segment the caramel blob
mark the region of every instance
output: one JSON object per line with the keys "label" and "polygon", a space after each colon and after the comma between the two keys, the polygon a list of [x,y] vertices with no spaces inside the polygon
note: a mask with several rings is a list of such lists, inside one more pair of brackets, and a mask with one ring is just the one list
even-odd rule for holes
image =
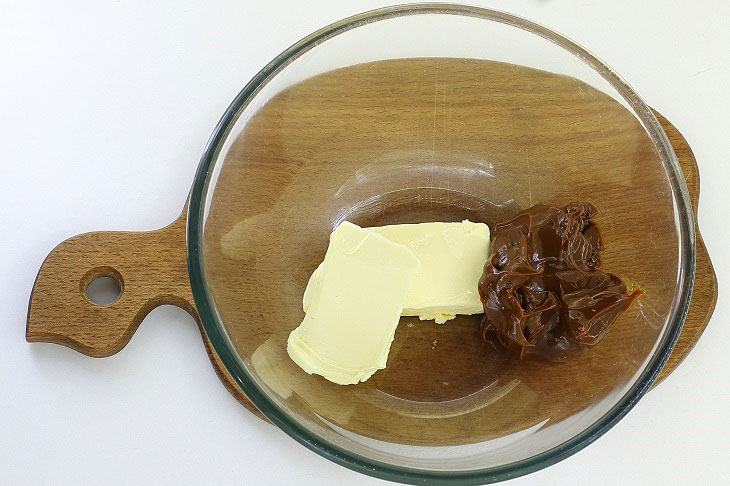
{"label": "caramel blob", "polygon": [[592,220],[598,212],[595,206],[586,202],[569,204],[565,209],[542,205],[535,206],[519,214],[511,220],[496,225],[493,232],[493,244],[479,284],[479,292],[484,308],[482,331],[484,338],[498,343],[509,352],[521,357],[531,357],[560,362],[568,361],[600,341],[617,318],[643,292],[637,289],[629,294],[625,283],[617,276],[601,271],[599,254],[603,246],[599,230]]}

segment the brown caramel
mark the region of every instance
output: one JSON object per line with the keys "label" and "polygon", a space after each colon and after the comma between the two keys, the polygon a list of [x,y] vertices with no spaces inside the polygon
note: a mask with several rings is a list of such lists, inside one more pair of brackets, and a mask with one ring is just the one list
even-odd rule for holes
{"label": "brown caramel", "polygon": [[600,341],[617,318],[643,292],[637,289],[629,294],[625,283],[617,276],[601,271],[599,253],[603,247],[600,232],[592,220],[598,211],[591,203],[572,203],[564,209],[542,205],[535,206],[519,214],[512,220],[495,225],[490,255],[479,283],[480,296],[484,306],[482,329],[484,338],[500,344],[509,352],[522,357],[533,357],[560,362],[569,360]]}

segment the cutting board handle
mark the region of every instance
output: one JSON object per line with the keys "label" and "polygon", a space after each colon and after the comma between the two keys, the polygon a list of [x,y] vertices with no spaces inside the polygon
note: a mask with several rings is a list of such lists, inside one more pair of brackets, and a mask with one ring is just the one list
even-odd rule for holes
{"label": "cutting board handle", "polygon": [[[30,301],[26,332],[28,342],[50,342],[64,345],[89,356],[104,357],[117,353],[127,344],[142,321],[153,309],[161,305],[170,304],[183,308],[198,320],[189,282],[186,255],[186,209],[175,222],[160,230],[148,232],[101,232],[89,233],[70,238],[55,248],[43,263],[35,282]],[[119,285],[121,293],[116,301],[108,305],[95,305],[87,296],[87,286],[99,277],[112,277]]]}

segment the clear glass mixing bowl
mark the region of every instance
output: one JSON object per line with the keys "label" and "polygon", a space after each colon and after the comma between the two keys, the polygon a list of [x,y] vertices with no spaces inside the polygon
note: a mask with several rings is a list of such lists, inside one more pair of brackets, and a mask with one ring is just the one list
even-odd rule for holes
{"label": "clear glass mixing bowl", "polygon": [[[554,31],[506,13],[458,5],[422,4],[383,8],[339,21],[301,40],[264,67],[239,93],[219,123],[203,156],[191,194],[188,227],[188,258],[194,296],[205,329],[224,366],[252,402],[278,427],[304,445],[339,464],[373,476],[410,483],[483,483],[522,475],[558,461],[591,443],[621,418],[646,391],[670,353],[686,315],[694,273],[694,224],[686,187],[670,144],[650,109],[626,83],[592,54]],[[563,205],[579,200],[591,201],[601,210],[597,220],[604,237],[603,267],[641,287],[646,292],[617,322],[601,343],[571,363],[561,364],[506,359],[479,338],[479,316],[462,316],[443,325],[402,318],[385,369],[357,386],[339,386],[303,372],[286,355],[286,337],[303,319],[301,299],[308,278],[324,256],[330,231],[345,218],[363,226],[407,222],[472,220],[495,224],[540,201]]]}

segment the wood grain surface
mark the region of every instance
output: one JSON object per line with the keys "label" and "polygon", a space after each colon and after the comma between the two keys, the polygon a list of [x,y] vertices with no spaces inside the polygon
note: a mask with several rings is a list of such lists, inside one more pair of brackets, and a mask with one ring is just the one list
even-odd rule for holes
{"label": "wood grain surface", "polygon": [[[162,305],[174,305],[187,311],[197,322],[209,357],[219,377],[229,391],[248,409],[260,417],[264,418],[245,396],[229,375],[215,353],[209,340],[201,325],[190,288],[186,258],[186,237],[187,205],[179,218],[169,226],[153,232],[98,232],[79,235],[63,242],[53,250],[42,265],[31,294],[25,338],[30,342],[48,342],[64,345],[91,357],[105,357],[117,353],[127,344],[142,321],[154,309]],[[86,286],[97,277],[115,278],[123,291],[118,301],[106,306],[96,306],[86,298]]]}
{"label": "wood grain surface", "polygon": [[[186,263],[185,228],[187,214],[185,209],[180,218],[168,227],[152,232],[104,232],[81,235],[70,239],[58,246],[43,263],[32,292],[28,315],[26,337],[29,342],[50,342],[65,345],[89,356],[102,357],[114,354],[125,346],[146,315],[158,305],[175,305],[186,310],[198,321],[204,343],[214,367],[229,391],[247,408],[261,417],[260,413],[246,398],[219,361],[199,321],[191,293]],[[689,312],[681,335],[669,360],[659,376],[657,383],[674,370],[690,351],[701,335],[711,316],[717,297],[717,281],[708,255],[698,231],[695,288]],[[675,149],[691,194],[695,214],[699,196],[699,177],[696,161],[687,143],[678,131],[665,119],[657,114]],[[241,295],[243,287],[233,287],[228,276],[245,270],[252,259],[260,265],[266,265],[260,255],[243,255],[249,260],[231,259],[214,268],[213,284],[230,286],[231,297],[226,297],[226,291],[221,291],[222,299],[247,301],[247,295]],[[93,304],[85,297],[85,289],[89,282],[100,276],[115,278],[123,289],[121,297],[111,305],[101,307]],[[328,95],[317,92],[315,97],[305,83],[303,88],[290,92],[272,104],[273,108],[306,106],[305,110],[320,110]],[[277,192],[248,190],[244,183],[238,184],[232,182],[229,186],[231,193],[228,203],[234,198],[249,197],[247,208],[257,204],[276,204]],[[246,359],[255,359],[254,354],[258,349],[266,350],[268,332],[252,337],[250,332],[236,332],[232,323],[232,335]],[[422,384],[417,389],[404,387],[396,378],[393,382],[372,380],[373,385],[388,392],[388,386],[394,386],[393,393],[409,397],[415,403],[426,398],[429,393],[444,393],[442,389],[432,390]],[[447,145],[458,157],[458,139],[440,128],[434,116],[433,125],[418,128],[433,139],[433,153]],[[460,110],[446,107],[447,89],[458,89],[469,79],[443,81],[443,124],[447,125],[447,116],[463,116],[466,120],[471,112],[476,116],[478,110],[465,103]],[[521,72],[530,84],[530,93],[539,94],[541,88],[554,90],[555,84],[566,81],[541,74]],[[261,146],[256,154],[262,166],[275,165],[288,156],[283,143],[272,153],[271,146]],[[301,176],[305,166],[296,161],[274,176],[274,182],[283,188]],[[291,125],[277,124],[278,137],[300,137],[310,114],[304,113]],[[389,431],[367,432],[374,425],[353,422],[351,409],[341,423],[370,436],[388,438]],[[396,340],[392,355],[428,357],[418,355],[424,351],[409,348],[416,340]],[[514,86],[516,72],[512,69],[503,72],[492,68],[490,83]],[[212,218],[211,236],[219,238],[230,237],[231,221]],[[250,164],[250,152],[236,154],[234,143],[232,160],[226,162],[229,171]],[[379,132],[366,130],[352,134],[352,138],[367,144],[389,136]],[[374,98],[391,105],[399,101],[386,99],[394,94],[389,91],[380,92],[369,80],[368,86]],[[330,118],[322,118],[318,111],[319,123],[314,129],[327,131],[327,121],[337,119],[337,113],[329,113]],[[400,207],[410,200],[407,194],[402,198],[397,194],[386,203],[393,207]],[[252,127],[263,130],[270,121],[263,112],[260,126],[253,122]],[[232,205],[231,217],[235,220],[245,208]],[[436,101],[430,94],[432,104],[441,108],[441,92],[437,91]],[[410,368],[399,369],[395,365],[393,375],[412,373]],[[353,89],[354,78],[349,74],[344,83],[347,89]],[[435,437],[430,443],[449,443],[448,437]],[[575,105],[578,116],[583,116],[583,105]],[[505,104],[509,101],[510,90],[503,90]],[[437,327],[433,332],[445,333],[448,327]],[[332,86],[344,80],[333,75]],[[617,328],[615,339],[621,339],[623,331]],[[411,137],[410,133],[402,132],[392,136]],[[442,195],[433,193],[428,196],[437,201]],[[312,99],[320,103],[320,108],[312,108]],[[384,75],[382,83],[392,82],[392,78]],[[509,191],[504,187],[495,187],[494,192]],[[531,189],[528,196],[531,200],[538,192]],[[321,253],[320,248],[311,248],[312,255]],[[254,310],[254,318],[263,319],[258,313],[264,311]],[[305,401],[299,405],[304,409],[309,405]],[[306,152],[304,158],[318,155]],[[465,382],[463,391],[473,385]],[[518,203],[524,206],[529,203],[526,199]],[[641,279],[638,275],[631,277],[640,283]],[[398,71],[391,65],[387,72]],[[358,116],[356,106],[351,116]],[[465,128],[462,137],[470,136]],[[460,376],[453,375],[454,385]],[[514,135],[500,133],[501,138]],[[262,178],[272,174],[262,172]],[[405,334],[411,328],[402,327]],[[606,190],[617,190],[615,185]],[[404,427],[411,426],[406,419]],[[608,257],[607,265],[614,259]],[[375,403],[376,408],[384,405]],[[611,133],[605,139],[610,141]]]}
{"label": "wood grain surface", "polygon": [[709,254],[702,238],[697,218],[700,193],[700,176],[696,160],[690,146],[680,132],[664,117],[659,113],[654,111],[673,147],[679,161],[689,191],[696,223],[696,270],[693,293],[688,314],[685,320],[683,328],[672,353],[653,385],[657,386],[683,361],[697,343],[710,320],[715,308],[718,296],[717,279]]}

